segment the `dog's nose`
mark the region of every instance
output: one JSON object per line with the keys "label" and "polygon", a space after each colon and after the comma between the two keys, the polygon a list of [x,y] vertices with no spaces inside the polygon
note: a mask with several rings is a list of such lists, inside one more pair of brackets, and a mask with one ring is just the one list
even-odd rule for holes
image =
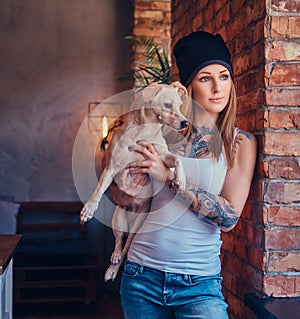
{"label": "dog's nose", "polygon": [[186,128],[189,124],[190,123],[186,120],[182,121],[181,122],[181,127],[182,129]]}

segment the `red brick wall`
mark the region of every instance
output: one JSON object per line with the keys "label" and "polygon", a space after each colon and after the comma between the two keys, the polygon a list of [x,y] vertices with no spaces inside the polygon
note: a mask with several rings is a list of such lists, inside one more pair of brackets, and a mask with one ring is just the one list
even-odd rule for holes
{"label": "red brick wall", "polygon": [[[171,40],[170,36],[171,24],[171,0],[161,0],[157,1],[149,0],[135,0],[134,18],[134,22],[133,35],[141,35],[149,37],[153,37],[156,43],[161,45],[168,54],[170,54],[170,44]],[[135,60],[139,60],[140,58],[137,51],[136,53]]]}
{"label": "red brick wall", "polygon": [[[299,118],[299,103],[300,99],[299,82],[300,55],[299,34],[299,2],[297,9],[296,1],[268,1],[268,8],[265,1],[218,0],[212,1],[174,0],[172,8],[172,24],[171,35],[173,39],[172,47],[178,38],[193,31],[202,30],[221,34],[227,43],[232,54],[239,105],[238,112],[237,125],[254,133],[259,141],[258,163],[249,199],[238,224],[234,230],[221,236],[224,242],[222,253],[224,294],[229,304],[230,318],[252,319],[256,316],[244,305],[243,300],[245,293],[251,292],[263,295],[283,297],[300,295],[300,244],[299,228],[300,223],[299,212],[300,189],[299,184],[300,175],[299,160],[300,153]],[[174,79],[178,70],[173,66]]]}
{"label": "red brick wall", "polygon": [[300,194],[299,180],[300,176],[299,160],[300,152],[300,138],[299,134],[300,122],[299,104],[300,100],[300,45],[299,41],[300,33],[300,2],[295,0],[285,1],[272,0],[268,9],[268,15],[265,22],[265,78],[266,92],[264,112],[264,132],[262,140],[262,160],[260,164],[260,172],[263,194],[263,216],[265,253],[265,274],[263,278],[263,294],[283,297],[300,295],[300,279],[299,275],[300,267],[300,234],[299,230],[300,222],[300,208],[299,204]]}
{"label": "red brick wall", "polygon": [[[299,80],[300,57],[299,30],[300,9],[298,0],[281,1],[277,0],[247,0],[172,0],[171,48],[178,38],[193,31],[200,30],[220,33],[227,43],[232,54],[239,105],[238,111],[237,126],[253,132],[259,141],[257,167],[248,201],[237,226],[233,231],[222,235],[223,243],[222,253],[224,294],[229,304],[230,319],[254,319],[255,315],[244,305],[243,298],[246,293],[280,297],[300,295],[300,244],[299,228],[300,224],[299,187],[300,172],[299,103],[300,99]],[[152,36],[159,41],[163,38],[167,42],[169,27],[162,17],[168,18],[170,1],[160,1],[167,9],[160,12],[155,1],[136,1],[135,21],[134,33]],[[172,71],[174,80],[178,79],[176,67],[173,62]],[[148,11],[156,12],[154,17]],[[157,30],[163,26],[166,30]]]}

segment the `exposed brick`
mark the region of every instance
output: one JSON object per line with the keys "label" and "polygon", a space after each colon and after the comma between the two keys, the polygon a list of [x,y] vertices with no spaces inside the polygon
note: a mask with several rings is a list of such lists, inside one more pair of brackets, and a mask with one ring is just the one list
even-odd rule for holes
{"label": "exposed brick", "polygon": [[244,28],[245,24],[245,16],[243,11],[242,11],[232,20],[227,24],[226,23],[227,35],[227,41],[230,41],[235,38],[241,33]]}
{"label": "exposed brick", "polygon": [[252,210],[253,206],[252,208],[252,203],[249,202],[251,201],[247,201],[245,205],[241,215],[240,218],[243,219],[248,220],[246,219],[251,220]]}
{"label": "exposed brick", "polygon": [[264,154],[275,155],[284,156],[282,155],[289,156],[300,156],[300,133],[296,132],[287,132],[289,133],[281,132],[270,132],[265,134],[264,145],[264,151],[263,149]]}
{"label": "exposed brick", "polygon": [[251,221],[257,225],[264,225],[266,224],[267,216],[266,218],[267,213],[263,204],[262,203],[258,203],[255,201],[256,202],[252,204],[251,213]]}
{"label": "exposed brick", "polygon": [[229,270],[230,268],[230,272],[237,276],[241,276],[242,272],[242,262],[236,257],[232,255],[227,255],[226,262],[226,266]]}
{"label": "exposed brick", "polygon": [[[203,14],[204,25],[205,24],[206,24],[213,18],[215,11],[214,6],[212,5],[205,7]],[[207,24],[205,28],[207,31]]]}
{"label": "exposed brick", "polygon": [[235,241],[234,246],[234,253],[235,255],[243,260],[247,261],[248,257],[248,243],[244,241],[240,240],[239,241]]}
{"label": "exposed brick", "polygon": [[[255,319],[255,315],[243,306],[243,297],[246,292],[257,292],[277,296],[300,295],[300,279],[282,275],[272,277],[270,272],[292,272],[296,269],[293,257],[297,248],[293,248],[299,240],[296,229],[299,225],[299,168],[298,161],[300,140],[298,132],[299,128],[299,113],[298,109],[300,98],[299,73],[300,43],[295,36],[299,23],[299,18],[296,0],[286,1],[272,0],[268,1],[262,0],[253,1],[237,0],[228,1],[173,0],[172,5],[173,14],[172,37],[172,45],[181,37],[192,31],[201,30],[221,34],[229,46],[233,62],[238,99],[238,113],[236,125],[240,127],[254,132],[257,138],[259,155],[254,182],[245,208],[237,225],[230,233],[222,234],[223,246],[221,254],[224,294],[229,304],[230,317],[236,319]],[[174,76],[178,75],[178,69],[173,64],[172,69]],[[276,9],[276,15],[270,15]],[[278,279],[279,287],[275,287]]]}
{"label": "exposed brick", "polygon": [[291,226],[287,232],[286,229],[271,229],[265,230],[265,249],[284,250],[299,249],[300,235],[300,233],[297,228],[291,228]]}
{"label": "exposed brick", "polygon": [[262,288],[262,279],[263,277],[262,272],[257,270],[257,269],[246,263],[243,266],[243,273],[242,277],[255,289],[259,292]]}
{"label": "exposed brick", "polygon": [[268,213],[268,222],[271,224],[281,226],[300,226],[300,206],[271,206],[268,210],[267,215]]}
{"label": "exposed brick", "polygon": [[269,182],[271,183],[266,183],[265,188],[265,193],[264,197],[266,202],[270,203],[287,204],[295,203],[299,202],[300,196],[300,188],[298,183],[287,183],[273,182]]}
{"label": "exposed brick", "polygon": [[285,89],[281,88],[283,89],[270,89],[266,90],[266,101],[267,105],[280,106],[299,106],[300,96],[300,89]]}
{"label": "exposed brick", "polygon": [[202,14],[198,14],[192,21],[192,27],[193,31],[197,31],[199,30],[203,23],[203,18]]}
{"label": "exposed brick", "polygon": [[262,110],[258,110],[256,114],[256,125],[255,127],[257,131],[259,131],[263,129],[268,127],[268,111]]}
{"label": "exposed brick", "polygon": [[237,237],[240,238],[246,238],[250,246],[251,245],[261,247],[263,240],[264,235],[263,234],[263,228],[252,223],[243,221],[241,219],[240,227],[240,231],[237,231]]}
{"label": "exposed brick", "polygon": [[162,11],[157,11],[159,10],[154,11],[150,10],[136,10],[134,16],[136,18],[144,18],[158,20],[162,20],[164,16]]}
{"label": "exposed brick", "polygon": [[171,11],[171,2],[169,1],[153,1],[151,4],[151,9],[154,10],[161,10],[165,12],[170,11]]}
{"label": "exposed brick", "polygon": [[234,300],[231,307],[233,310],[234,314],[240,318],[243,318],[245,313],[244,308],[245,310],[245,306],[243,301],[239,298],[234,298]]}
{"label": "exposed brick", "polygon": [[295,41],[288,40],[290,41],[274,41],[270,43],[266,44],[266,57],[267,61],[295,61],[299,60],[300,56],[300,43],[299,43]]}
{"label": "exposed brick", "polygon": [[214,4],[215,8],[215,12],[217,12],[219,10],[226,4],[227,0],[218,0],[217,2],[216,0]]}
{"label": "exposed brick", "polygon": [[273,109],[268,111],[268,123],[270,128],[278,129],[282,128],[287,129],[300,129],[300,110],[294,110],[296,111],[290,110],[279,110]]}
{"label": "exposed brick", "polygon": [[249,131],[254,131],[255,127],[256,127],[255,120],[256,119],[254,114],[252,114],[252,116],[248,114],[242,114],[244,115],[239,115],[239,116],[236,122],[237,126],[238,127],[244,130]]}
{"label": "exposed brick", "polygon": [[244,9],[245,1],[239,0],[233,0],[231,1],[230,2],[231,12],[233,16],[242,11],[243,7]]}
{"label": "exposed brick", "polygon": [[266,275],[264,278],[264,292],[267,296],[280,297],[292,297],[297,296],[297,291],[295,290],[296,286],[296,281],[297,277],[289,276],[274,276]]}
{"label": "exposed brick", "polygon": [[276,272],[298,271],[300,271],[300,252],[270,252],[267,271]]}
{"label": "exposed brick", "polygon": [[153,21],[150,19],[138,18],[140,19],[136,19],[135,22],[135,26],[137,27],[141,27],[148,28],[153,26]]}
{"label": "exposed brick", "polygon": [[236,294],[237,278],[237,277],[228,271],[224,271],[222,274],[223,278],[223,282],[222,284],[224,288],[225,288],[232,292],[230,293]]}
{"label": "exposed brick", "polygon": [[231,232],[229,233],[222,233],[222,238],[223,242],[222,247],[223,250],[229,252],[229,253],[233,253],[234,244],[235,238],[232,234]]}
{"label": "exposed brick", "polygon": [[249,263],[257,269],[263,271],[265,271],[266,263],[266,253],[259,248],[254,247],[250,247],[249,250]]}
{"label": "exposed brick", "polygon": [[280,178],[291,179],[299,179],[300,177],[300,168],[298,160],[295,158],[276,158],[278,159],[273,159],[268,162],[265,162],[267,168],[266,172],[266,176],[272,179]]}
{"label": "exposed brick", "polygon": [[265,10],[266,10],[264,1],[252,1],[246,8],[246,24],[248,25],[261,19],[265,17]]}
{"label": "exposed brick", "polygon": [[137,35],[143,35],[149,37],[159,37],[163,35],[164,34],[164,30],[160,28],[149,28],[135,27],[134,30],[134,34]]}
{"label": "exposed brick", "polygon": [[264,30],[265,22],[263,19],[262,21],[258,21],[255,26],[253,32],[253,44],[255,44],[259,42],[263,42],[264,34]]}
{"label": "exposed brick", "polygon": [[271,22],[271,36],[274,37],[278,37],[295,38],[299,37],[300,21],[300,17],[278,16],[273,16]]}
{"label": "exposed brick", "polygon": [[254,90],[258,89],[263,85],[264,77],[264,72],[261,68],[257,70],[253,70],[253,72],[250,72],[244,75],[241,79],[242,80],[237,83],[237,91],[241,94],[243,95]]}
{"label": "exposed brick", "polygon": [[251,69],[255,68],[255,69],[262,65],[264,62],[264,47],[262,43],[258,43],[260,44],[254,45],[251,49]]}
{"label": "exposed brick", "polygon": [[278,64],[272,66],[271,73],[266,79],[268,80],[266,85],[273,86],[298,86],[299,84],[300,64]]}
{"label": "exposed brick", "polygon": [[271,9],[276,12],[281,12],[285,13],[290,12],[299,12],[300,10],[300,4],[298,0],[288,0],[290,1],[282,0],[271,0]]}
{"label": "exposed brick", "polygon": [[240,95],[238,98],[238,111],[239,113],[243,113],[248,112],[252,110],[256,110],[264,106],[264,97],[265,97],[263,89],[260,89],[249,92],[248,92],[244,95]]}
{"label": "exposed brick", "polygon": [[227,6],[222,7],[222,9],[217,13],[215,23],[216,21],[216,28],[218,31],[221,27],[223,25],[229,21],[230,16],[229,9],[230,9],[229,5],[225,5]]}
{"label": "exposed brick", "polygon": [[142,9],[142,10],[146,9],[150,9],[151,7],[151,1],[142,1],[136,0],[134,6],[136,11],[137,10]]}

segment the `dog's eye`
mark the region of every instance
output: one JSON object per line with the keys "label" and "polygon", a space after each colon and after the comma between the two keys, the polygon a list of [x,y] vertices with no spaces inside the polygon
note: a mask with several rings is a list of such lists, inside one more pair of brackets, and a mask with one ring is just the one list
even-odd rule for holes
{"label": "dog's eye", "polygon": [[172,108],[173,105],[170,103],[166,103],[165,102],[164,107],[168,109]]}

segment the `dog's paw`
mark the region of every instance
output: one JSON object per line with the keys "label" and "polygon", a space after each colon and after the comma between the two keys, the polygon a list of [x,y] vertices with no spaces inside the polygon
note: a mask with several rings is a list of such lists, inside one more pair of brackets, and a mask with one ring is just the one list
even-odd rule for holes
{"label": "dog's paw", "polygon": [[108,269],[106,271],[104,277],[104,281],[106,282],[110,280],[114,281],[117,276],[119,269],[121,265],[121,263],[118,264],[110,265]]}
{"label": "dog's paw", "polygon": [[112,254],[110,260],[111,264],[118,264],[121,260],[122,256],[122,252],[118,250],[115,250]]}
{"label": "dog's paw", "polygon": [[98,203],[94,201],[89,200],[84,206],[81,211],[80,214],[80,223],[83,224],[87,222],[93,217],[94,213],[97,209],[98,207]]}

